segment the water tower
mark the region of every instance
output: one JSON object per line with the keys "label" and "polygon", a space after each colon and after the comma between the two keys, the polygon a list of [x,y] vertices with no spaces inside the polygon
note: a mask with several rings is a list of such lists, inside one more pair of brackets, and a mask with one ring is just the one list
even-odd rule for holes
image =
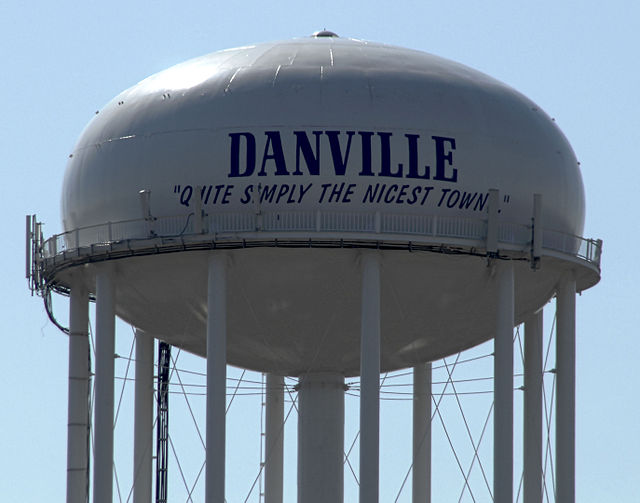
{"label": "water tower", "polygon": [[[414,367],[414,501],[428,501],[429,362],[495,338],[494,501],[513,500],[513,327],[525,321],[527,342],[525,501],[540,501],[541,412],[540,407],[540,308],[555,295],[558,300],[557,425],[557,500],[574,501],[575,294],[598,283],[601,242],[582,238],[585,204],[580,169],[570,145],[552,119],[535,104],[506,85],[468,67],[419,51],[345,38],[323,30],[310,37],[225,50],[187,61],[150,77],[118,95],[91,120],[71,154],[65,174],[62,198],[63,233],[45,240],[34,217],[28,217],[28,274],[33,290],[70,294],[70,336],[68,501],[82,501],[86,492],[87,343],[88,301],[96,301],[96,337],[93,502],[112,501],[114,324],[116,315],[148,335],[207,358],[206,502],[224,502],[226,363],[267,373],[273,390],[285,375],[299,377],[298,502],[342,502],[344,398],[345,376],[361,376],[360,502],[378,502],[379,440],[379,372]],[[282,498],[282,452],[278,442],[278,393],[270,393],[268,408],[276,419],[267,425],[267,502],[276,503]],[[136,449],[151,429],[147,405],[136,412]],[[151,493],[149,476],[136,486],[136,501],[147,501]],[[137,451],[136,464],[150,473],[151,457]],[[138,361],[149,361],[149,346],[140,343]]]}

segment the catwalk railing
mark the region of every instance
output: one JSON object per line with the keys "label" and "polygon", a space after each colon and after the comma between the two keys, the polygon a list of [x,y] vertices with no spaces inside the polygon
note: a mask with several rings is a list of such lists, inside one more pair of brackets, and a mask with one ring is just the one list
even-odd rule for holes
{"label": "catwalk railing", "polygon": [[[125,241],[142,241],[165,238],[189,238],[190,243],[199,240],[260,239],[261,235],[265,236],[277,234],[276,239],[298,238],[302,235],[307,239],[319,238],[326,239],[328,234],[346,235],[355,240],[359,238],[385,241],[402,239],[416,243],[435,243],[450,244],[446,240],[455,240],[455,244],[482,248],[487,236],[487,220],[482,218],[448,217],[433,215],[382,214],[378,212],[286,211],[253,213],[243,212],[210,214],[197,219],[194,213],[172,216],[111,222],[80,228],[53,236],[44,242],[41,237],[33,253],[41,259],[52,258],[70,251],[93,246],[102,246]],[[602,244],[600,240],[588,239],[550,229],[542,229],[542,249],[572,256],[583,260],[599,268]],[[498,244],[513,250],[528,251],[532,244],[532,226],[501,221],[498,225]]]}

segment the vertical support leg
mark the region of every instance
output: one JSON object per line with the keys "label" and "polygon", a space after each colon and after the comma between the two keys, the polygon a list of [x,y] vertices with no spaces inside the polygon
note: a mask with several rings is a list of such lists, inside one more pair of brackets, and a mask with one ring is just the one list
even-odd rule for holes
{"label": "vertical support leg", "polygon": [[89,382],[90,378],[89,357],[88,322],[88,305],[89,299],[87,289],[79,280],[71,286],[70,299],[69,365],[68,391],[67,484],[67,503],[87,503],[89,494],[89,475],[88,471],[89,441]]}
{"label": "vertical support leg", "polygon": [[205,499],[206,503],[225,503],[225,445],[226,371],[226,321],[227,317],[226,298],[226,281],[227,259],[223,252],[213,252],[209,258],[208,267],[208,308],[207,331],[207,389],[206,412],[206,468]]}
{"label": "vertical support leg", "polygon": [[576,287],[575,279],[571,277],[565,277],[558,286],[557,295],[556,382],[556,482],[557,500],[566,503],[573,503],[575,499],[575,327],[576,305],[575,301]]}
{"label": "vertical support leg", "polygon": [[524,463],[523,488],[523,503],[542,503],[542,429],[543,411],[542,407],[543,383],[543,309],[537,313],[533,314],[525,320],[524,365],[524,443],[523,447]]}
{"label": "vertical support leg", "polygon": [[283,472],[284,406],[284,377],[268,373],[266,379],[265,457],[265,503],[283,503]]}
{"label": "vertical support leg", "polygon": [[379,389],[380,367],[380,262],[379,253],[372,251],[366,251],[362,256],[361,366],[360,428],[360,488],[359,499],[360,503],[378,503],[379,499]]}
{"label": "vertical support leg", "polygon": [[96,275],[96,338],[95,391],[94,430],[94,476],[93,499],[94,503],[112,503],[113,481],[113,443],[114,409],[114,364],[115,342],[115,284],[111,268],[107,266],[100,269]]}
{"label": "vertical support leg", "polygon": [[152,460],[154,387],[153,382],[154,356],[154,338],[138,329],[136,333],[135,366],[135,389],[134,426],[133,503],[151,503],[152,493]]}
{"label": "vertical support leg", "polygon": [[413,469],[412,473],[413,481],[412,503],[430,503],[431,499],[431,407],[432,363],[427,363],[413,367]]}
{"label": "vertical support leg", "polygon": [[503,503],[512,502],[513,498],[513,338],[514,316],[514,275],[513,266],[510,262],[498,263],[497,278],[497,304],[496,333],[494,343],[494,495],[495,503]]}
{"label": "vertical support leg", "polygon": [[298,503],[343,503],[344,496],[344,375],[329,373],[311,373],[302,377],[299,387],[298,448]]}

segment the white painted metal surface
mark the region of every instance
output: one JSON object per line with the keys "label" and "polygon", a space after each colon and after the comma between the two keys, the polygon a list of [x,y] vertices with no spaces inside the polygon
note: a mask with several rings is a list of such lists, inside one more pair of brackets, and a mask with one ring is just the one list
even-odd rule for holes
{"label": "white painted metal surface", "polygon": [[543,472],[542,458],[543,448],[542,440],[543,428],[543,309],[533,314],[525,321],[524,362],[524,401],[523,414],[524,418],[523,437],[523,455],[524,459],[523,474],[523,503],[541,503],[543,496],[542,476]]}
{"label": "white painted metal surface", "polygon": [[361,331],[360,382],[361,386],[360,399],[360,488],[359,499],[360,503],[377,503],[379,496],[379,434],[380,406],[379,402],[380,370],[380,329],[381,325],[380,316],[380,306],[381,292],[380,288],[381,266],[380,255],[375,251],[366,251],[361,254],[362,268],[361,315]]}
{"label": "white painted metal surface", "polygon": [[265,456],[264,460],[265,484],[265,503],[283,503],[284,431],[284,376],[267,373],[266,382],[265,427]]}
{"label": "white painted metal surface", "polygon": [[151,190],[150,212],[155,216],[193,212],[196,186],[204,187],[205,212],[242,211],[252,215],[256,205],[246,199],[277,184],[275,196],[261,197],[257,204],[264,209],[283,207],[299,209],[361,209],[368,189],[367,205],[386,214],[435,212],[441,215],[472,215],[479,211],[477,196],[496,186],[508,198],[501,214],[504,221],[530,223],[532,192],[545,194],[545,213],[553,229],[581,235],[584,217],[584,197],[579,170],[573,151],[553,121],[538,106],[509,87],[471,68],[422,52],[375,43],[334,37],[310,37],[225,50],[193,59],[152,76],[118,95],[93,118],[76,144],[66,172],[63,191],[63,218],[66,230],[94,224],[140,217],[139,190]]}
{"label": "white painted metal surface", "polygon": [[[346,299],[359,291],[359,274],[353,274],[354,247],[379,247],[386,272],[381,279],[382,292],[403,283],[399,301],[411,315],[400,319],[393,303],[381,300],[381,334],[389,343],[381,357],[381,369],[404,368],[473,346],[494,336],[494,319],[483,314],[496,309],[481,256],[486,252],[488,189],[499,190],[495,249],[518,260],[530,258],[533,193],[542,195],[545,230],[543,234],[544,266],[534,277],[523,263],[517,266],[516,321],[548,301],[565,260],[577,261],[581,289],[598,282],[597,246],[580,238],[584,217],[584,198],[580,171],[572,149],[553,121],[530,100],[498,81],[462,65],[418,51],[331,36],[317,36],[222,51],[191,60],[154,75],[118,95],[95,116],[81,136],[68,162],[62,196],[63,221],[67,234],[49,243],[56,280],[64,286],[67,268],[97,254],[108,259],[132,254],[171,253],[163,256],[133,258],[120,262],[116,313],[125,320],[188,351],[205,355],[207,286],[202,271],[206,260],[196,254],[172,252],[227,246],[234,265],[230,265],[228,362],[246,368],[295,376],[306,370],[359,373],[359,309]],[[326,347],[342,347],[341,360],[314,347],[329,318],[345,331],[330,331]],[[299,328],[295,346],[287,329],[292,324]],[[464,255],[439,257],[427,252],[441,250]],[[272,334],[268,348],[262,346],[261,330]],[[477,316],[460,316],[473,303]],[[283,242],[292,249],[273,249]],[[171,316],[161,306],[171,303]]]}
{"label": "white painted metal surface", "polygon": [[431,443],[432,366],[431,362],[413,367],[413,447],[412,470],[412,503],[431,503]]}
{"label": "white painted metal surface", "polygon": [[513,502],[513,347],[514,309],[514,275],[513,264],[509,262],[496,264],[495,279],[497,286],[496,332],[494,342],[494,448],[493,495],[495,503],[506,503]]}
{"label": "white painted metal surface", "polygon": [[227,256],[222,252],[212,252],[208,258],[207,335],[207,375],[206,426],[206,452],[205,497],[207,503],[225,503],[225,444],[226,422],[225,416],[226,404],[226,359],[227,343]]}
{"label": "white painted metal surface", "polygon": [[135,392],[134,419],[133,488],[133,503],[151,503],[152,495],[152,488],[154,409],[154,339],[151,335],[136,329],[135,342]]}
{"label": "white painted metal surface", "polygon": [[557,293],[557,325],[556,348],[556,496],[557,502],[568,503],[575,503],[575,353],[575,326],[576,306],[575,302],[576,290],[575,279],[571,273],[567,273],[559,283]]}
{"label": "white painted metal surface", "polygon": [[68,422],[67,431],[67,503],[86,503],[89,489],[89,412],[89,386],[90,376],[88,331],[89,321],[88,305],[89,299],[86,287],[77,276],[70,293],[69,314],[70,323],[69,332]]}
{"label": "white painted metal surface", "polygon": [[343,465],[344,451],[344,376],[336,373],[308,373],[303,376],[299,384],[298,413],[298,502],[313,503],[324,503],[329,502],[342,503],[344,496],[344,469]]}
{"label": "white painted metal surface", "polygon": [[116,288],[112,264],[101,264],[96,275],[96,298],[95,383],[94,428],[93,487],[93,503],[112,503],[113,485],[113,475],[112,471],[113,461],[114,383],[115,325]]}

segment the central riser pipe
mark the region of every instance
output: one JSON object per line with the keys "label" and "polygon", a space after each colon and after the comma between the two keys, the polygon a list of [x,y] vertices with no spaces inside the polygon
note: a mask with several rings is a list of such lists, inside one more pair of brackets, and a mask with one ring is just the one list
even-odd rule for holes
{"label": "central riser pipe", "polygon": [[298,503],[343,503],[344,472],[344,375],[329,373],[312,373],[302,377],[299,388],[298,449]]}

